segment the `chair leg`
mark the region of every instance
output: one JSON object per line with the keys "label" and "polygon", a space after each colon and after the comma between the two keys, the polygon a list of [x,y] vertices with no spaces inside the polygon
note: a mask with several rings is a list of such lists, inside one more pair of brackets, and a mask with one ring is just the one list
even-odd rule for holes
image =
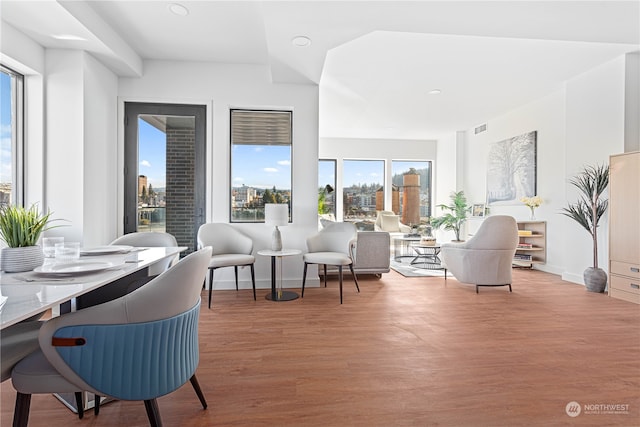
{"label": "chair leg", "polygon": [[208,306],[209,310],[211,308],[212,294],[213,280],[214,274],[214,270],[215,269],[211,268],[209,270],[209,293]]}
{"label": "chair leg", "polygon": [[341,305],[343,302],[343,296],[342,292],[343,288],[343,278],[342,265],[338,266],[339,278],[340,299],[340,301]]}
{"label": "chair leg", "polygon": [[512,292],[512,289],[511,284],[508,284],[509,288],[509,291]]}
{"label": "chair leg", "polygon": [[79,419],[82,419],[84,415],[84,403],[82,397],[82,392],[75,392],[74,395],[75,397],[78,414]]}
{"label": "chair leg", "polygon": [[18,392],[16,398],[15,408],[14,410],[13,427],[27,427],[29,415],[31,398],[31,394],[25,394]]}
{"label": "chair leg", "polygon": [[354,279],[355,284],[358,292],[360,292],[358,281],[353,267],[353,264],[350,264],[349,267]]}
{"label": "chair leg", "polygon": [[159,409],[157,404],[157,400],[155,399],[146,400],[144,401],[145,407],[149,421],[151,427],[162,427],[162,422],[160,416]]}
{"label": "chair leg", "polygon": [[238,291],[238,266],[234,266],[235,280],[236,291]]}
{"label": "chair leg", "polygon": [[327,285],[327,265],[325,264],[323,264],[324,272],[324,286],[326,289]]}
{"label": "chair leg", "polygon": [[99,415],[100,405],[101,400],[101,396],[99,395],[94,395],[94,414],[95,416]]}
{"label": "chair leg", "polygon": [[479,289],[478,285],[475,285],[476,294],[477,293],[479,293],[478,289]]}
{"label": "chair leg", "polygon": [[253,290],[253,293],[254,301],[256,301],[256,292],[255,279],[254,264],[251,264],[250,267]]}
{"label": "chair leg", "polygon": [[203,409],[207,409],[207,403],[204,396],[196,377],[195,374],[189,379],[199,399],[203,407]]}
{"label": "chair leg", "polygon": [[301,293],[301,298],[305,297],[304,296],[305,283],[306,281],[307,271],[308,263],[305,262],[304,265],[303,273],[303,277]]}

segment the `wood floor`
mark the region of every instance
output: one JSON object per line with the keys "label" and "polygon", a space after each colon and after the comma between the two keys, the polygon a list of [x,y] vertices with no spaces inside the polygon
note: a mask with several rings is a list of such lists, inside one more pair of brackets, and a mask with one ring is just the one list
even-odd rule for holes
{"label": "wood floor", "polygon": [[[538,271],[514,270],[513,294],[506,288],[481,288],[477,295],[473,287],[441,278],[406,278],[392,271],[380,279],[361,277],[359,295],[352,282],[345,281],[344,304],[340,306],[337,281],[331,281],[328,288],[307,288],[304,299],[277,303],[265,300],[266,290],[259,291],[258,301],[254,302],[250,291],[216,291],[211,311],[203,306],[200,325],[201,359],[197,374],[210,407],[203,411],[189,383],[158,402],[165,426],[325,426],[640,426],[640,306],[585,291],[582,286],[560,281],[559,277]],[[30,426],[146,426],[147,422],[143,402],[114,402],[104,406],[97,418],[91,411],[81,421],[49,395],[35,395],[32,401]],[[10,426],[15,396],[10,380],[1,385],[0,426]],[[566,405],[577,401],[582,411],[576,418],[566,415]],[[611,408],[593,405],[618,405],[619,413],[607,413]]]}

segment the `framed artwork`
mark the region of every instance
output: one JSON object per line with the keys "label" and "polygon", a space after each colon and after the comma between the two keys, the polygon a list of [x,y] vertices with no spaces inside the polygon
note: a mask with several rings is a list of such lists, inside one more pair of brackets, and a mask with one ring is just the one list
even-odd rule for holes
{"label": "framed artwork", "polygon": [[475,217],[484,217],[485,215],[485,204],[473,204],[472,207],[472,216]]}
{"label": "framed artwork", "polygon": [[536,165],[536,153],[537,131],[533,131],[518,136],[494,143],[491,145],[488,157],[487,174],[487,203],[492,204],[502,204],[506,205],[517,204],[522,197],[531,197],[536,195],[537,176]]}

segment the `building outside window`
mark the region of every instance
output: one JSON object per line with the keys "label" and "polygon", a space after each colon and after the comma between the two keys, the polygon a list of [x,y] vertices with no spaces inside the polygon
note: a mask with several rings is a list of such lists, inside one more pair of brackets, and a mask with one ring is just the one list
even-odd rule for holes
{"label": "building outside window", "polygon": [[15,204],[21,205],[23,201],[22,151],[23,143],[23,76],[6,67],[0,65],[0,183],[0,205]]}
{"label": "building outside window", "polygon": [[344,221],[355,222],[357,226],[360,230],[373,229],[373,223],[375,222],[377,211],[384,209],[384,160],[344,160],[343,165],[343,217]]}
{"label": "building outside window", "polygon": [[264,203],[285,203],[289,205],[289,214],[291,219],[292,175],[292,111],[252,110],[232,109],[230,118],[231,138],[231,222],[264,222]]}
{"label": "building outside window", "polygon": [[392,197],[392,210],[401,216],[401,222],[408,225],[412,225],[425,224],[431,215],[431,196],[432,192],[431,169],[431,161],[398,161],[394,160],[392,163],[392,182],[394,190],[394,197]]}

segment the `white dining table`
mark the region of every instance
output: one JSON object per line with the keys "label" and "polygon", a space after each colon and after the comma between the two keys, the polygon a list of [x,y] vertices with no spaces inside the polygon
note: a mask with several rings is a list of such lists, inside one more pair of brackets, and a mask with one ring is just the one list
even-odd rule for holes
{"label": "white dining table", "polygon": [[[114,265],[103,270],[66,274],[49,274],[33,272],[17,273],[10,273],[0,272],[0,330],[8,327],[49,309],[58,310],[61,305],[71,302],[76,298],[95,290],[104,287],[122,278],[141,271],[163,259],[173,257],[187,249],[187,247],[153,247],[151,248],[135,248],[128,252],[102,255],[81,256],[80,260],[91,260],[110,263]],[[57,263],[56,259],[46,259],[45,266]]]}

